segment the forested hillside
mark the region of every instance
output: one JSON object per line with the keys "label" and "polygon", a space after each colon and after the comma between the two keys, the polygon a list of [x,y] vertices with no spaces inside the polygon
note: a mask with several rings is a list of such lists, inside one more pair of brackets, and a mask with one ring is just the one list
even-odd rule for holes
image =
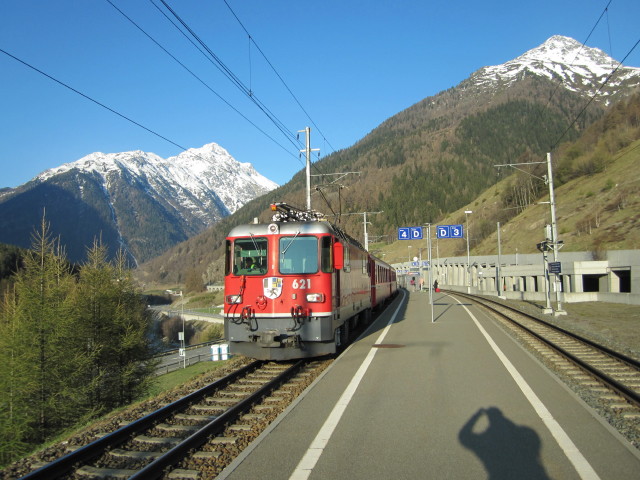
{"label": "forested hillside", "polygon": [[[640,249],[640,171],[637,167],[640,161],[640,93],[613,106],[602,118],[591,125],[576,141],[563,144],[553,155],[554,180],[559,237],[564,243],[563,251],[590,251],[595,259],[602,258],[607,249]],[[503,253],[536,253],[536,243],[544,239],[544,225],[550,222],[548,199],[548,187],[543,180],[546,173],[546,164],[534,164],[530,166],[519,165],[517,170],[502,167],[498,177],[499,181],[472,201],[438,221],[443,224],[464,224],[466,220],[464,210],[474,211],[469,217],[470,245],[472,254],[493,255],[497,253],[497,222],[501,223],[501,244]],[[397,242],[393,244],[377,244],[372,247],[386,253],[385,259],[402,262],[407,260],[407,242]],[[466,251],[465,240],[439,242],[438,250],[441,257],[465,255]],[[545,158],[527,154],[520,159],[527,162],[540,162]]]}

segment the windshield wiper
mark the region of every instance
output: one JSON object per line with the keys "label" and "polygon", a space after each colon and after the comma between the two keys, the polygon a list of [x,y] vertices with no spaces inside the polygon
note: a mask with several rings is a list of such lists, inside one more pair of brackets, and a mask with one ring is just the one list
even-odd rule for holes
{"label": "windshield wiper", "polygon": [[300,231],[296,232],[295,236],[291,238],[291,240],[288,245],[284,248],[281,253],[282,259],[284,259],[284,256],[286,252],[290,247],[294,241],[300,233]]}

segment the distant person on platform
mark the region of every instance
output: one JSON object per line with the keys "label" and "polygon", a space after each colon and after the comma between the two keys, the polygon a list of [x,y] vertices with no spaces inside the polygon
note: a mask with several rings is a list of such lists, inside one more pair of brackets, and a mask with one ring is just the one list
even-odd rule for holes
{"label": "distant person on platform", "polygon": [[439,291],[438,286],[438,280],[436,279],[433,284],[433,286],[434,292],[438,292]]}

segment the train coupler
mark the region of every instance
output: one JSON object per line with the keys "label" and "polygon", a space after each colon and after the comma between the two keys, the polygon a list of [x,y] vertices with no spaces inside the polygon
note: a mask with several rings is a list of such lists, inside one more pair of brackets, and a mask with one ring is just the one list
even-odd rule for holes
{"label": "train coupler", "polygon": [[287,335],[275,330],[268,330],[257,333],[250,336],[252,341],[265,348],[289,348],[293,347],[297,348],[300,346],[301,340],[299,335]]}

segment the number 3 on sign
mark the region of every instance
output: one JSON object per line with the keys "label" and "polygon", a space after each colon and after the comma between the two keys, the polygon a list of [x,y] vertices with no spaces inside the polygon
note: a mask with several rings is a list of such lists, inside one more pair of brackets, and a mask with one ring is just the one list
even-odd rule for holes
{"label": "number 3 on sign", "polygon": [[311,287],[311,279],[294,279],[292,285],[293,289],[310,289]]}

